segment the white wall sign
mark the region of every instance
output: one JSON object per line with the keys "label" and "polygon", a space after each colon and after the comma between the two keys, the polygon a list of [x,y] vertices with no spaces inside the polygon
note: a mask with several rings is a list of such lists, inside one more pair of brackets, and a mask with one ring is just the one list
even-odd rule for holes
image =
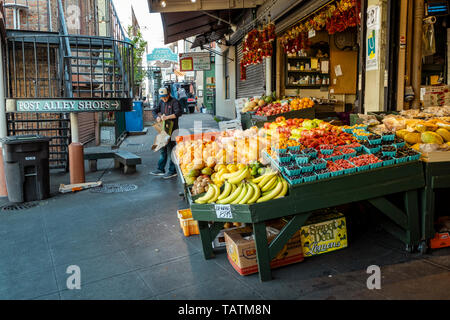
{"label": "white wall sign", "polygon": [[189,53],[186,53],[180,54],[180,60],[187,58],[192,58],[193,60],[193,71],[197,71],[210,70],[211,68],[211,62],[210,53],[208,52],[193,52]]}
{"label": "white wall sign", "polygon": [[378,6],[369,6],[367,10],[367,28],[370,29],[379,30],[380,26],[380,7]]}

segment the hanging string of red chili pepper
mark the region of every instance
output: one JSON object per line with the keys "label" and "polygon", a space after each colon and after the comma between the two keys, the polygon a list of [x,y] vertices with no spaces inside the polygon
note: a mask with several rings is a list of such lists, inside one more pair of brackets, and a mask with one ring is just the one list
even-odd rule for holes
{"label": "hanging string of red chili pepper", "polygon": [[273,56],[273,47],[272,43],[275,39],[275,25],[272,23],[268,23],[262,30],[254,29],[249,32],[245,37],[243,43],[243,57],[240,63],[240,68],[241,80],[246,80],[246,68],[251,65],[254,65],[262,63],[264,58]]}
{"label": "hanging string of red chili pepper", "polygon": [[308,38],[308,32],[313,29],[317,31],[325,29],[331,35],[338,32],[342,32],[351,27],[355,27],[360,24],[360,20],[361,4],[360,0],[340,0],[328,6],[310,18],[289,30],[281,37],[281,41],[284,48],[285,53],[292,53],[300,51],[302,49],[308,49],[310,44]]}

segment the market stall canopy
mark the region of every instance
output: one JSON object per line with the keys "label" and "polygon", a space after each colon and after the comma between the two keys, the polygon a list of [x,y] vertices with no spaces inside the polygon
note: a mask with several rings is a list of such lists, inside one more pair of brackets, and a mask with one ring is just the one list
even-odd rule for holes
{"label": "market stall canopy", "polygon": [[266,0],[232,0],[228,1],[220,0],[197,0],[193,1],[181,0],[168,0],[164,1],[160,0],[148,0],[149,9],[151,13],[187,12],[207,10],[220,10],[239,9],[254,8],[259,5],[262,5]]}
{"label": "market stall canopy", "polygon": [[196,46],[198,46],[217,40],[223,37],[224,34],[231,33],[231,25],[226,21],[233,21],[233,19],[241,13],[240,9],[236,10],[202,11],[177,12],[161,13],[164,32],[164,40],[166,45],[174,42],[194,36],[201,35],[202,39],[196,40]]}

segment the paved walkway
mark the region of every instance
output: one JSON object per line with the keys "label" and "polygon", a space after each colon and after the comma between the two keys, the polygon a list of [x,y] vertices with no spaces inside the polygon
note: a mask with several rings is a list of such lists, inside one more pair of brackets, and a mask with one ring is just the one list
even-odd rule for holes
{"label": "paved walkway", "polygon": [[[156,165],[158,155],[150,150],[155,134],[151,127],[147,135],[130,137],[120,147],[139,154],[144,160],[137,173],[127,176],[114,169],[112,160],[99,161],[99,172],[87,174],[87,181],[101,180],[105,183],[124,183],[137,185],[137,190],[125,193],[101,194],[88,191],[62,195],[57,193],[59,183],[68,183],[68,174],[52,173],[52,197],[34,208],[11,212],[0,211],[0,299],[252,299],[450,299],[449,283],[450,275],[450,249],[442,249],[425,256],[407,254],[400,242],[361,219],[353,219],[349,248],[333,253],[307,259],[303,262],[273,271],[274,281],[260,284],[258,275],[242,277],[230,266],[224,251],[212,260],[204,260],[199,236],[184,238],[176,216],[176,209],[187,207],[178,194],[181,189],[176,180],[166,181],[148,174]],[[373,291],[366,289],[367,267],[375,264],[382,268],[382,289]],[[69,275],[66,271],[71,264],[81,268],[81,290],[68,290],[66,282]],[[192,128],[194,120],[203,119],[206,127],[217,128],[210,115],[197,114],[182,116],[181,128]]]}

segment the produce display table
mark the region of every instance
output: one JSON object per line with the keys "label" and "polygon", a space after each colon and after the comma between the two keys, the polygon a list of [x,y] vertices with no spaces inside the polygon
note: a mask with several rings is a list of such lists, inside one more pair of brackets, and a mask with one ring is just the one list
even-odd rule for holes
{"label": "produce display table", "polygon": [[450,194],[450,162],[423,162],[426,185],[421,194],[422,202],[421,212],[422,240],[419,250],[424,253],[427,249],[427,241],[435,236],[436,232],[434,228],[434,222],[436,218],[436,202],[435,195],[436,189],[448,189]]}
{"label": "produce display table", "polygon": [[[188,189],[187,194],[194,219],[198,221],[205,259],[210,259],[214,257],[212,243],[223,227],[225,222],[239,222],[253,225],[255,239],[260,280],[267,281],[271,279],[270,261],[277,255],[291,237],[299,230],[314,211],[350,203],[367,200],[389,218],[384,227],[405,243],[409,250],[418,245],[421,239],[419,220],[419,190],[425,187],[425,182],[422,165],[419,161],[415,161],[351,174],[290,187],[289,193],[287,197],[266,202],[249,205],[240,205],[218,206],[211,204],[194,204],[195,197],[191,197]],[[292,217],[280,233],[269,245],[266,233],[266,221],[283,217]],[[404,208],[399,208],[386,198],[387,196],[401,193],[404,201]]]}
{"label": "produce display table", "polygon": [[264,123],[269,122],[274,122],[276,118],[280,117],[284,117],[286,119],[302,118],[305,119],[315,119],[315,106],[310,108],[295,110],[291,111],[280,114],[269,116],[257,116],[253,113],[250,112],[246,113],[241,113],[241,120],[244,130],[244,127],[248,129],[252,126],[256,126],[260,128],[264,126]]}

